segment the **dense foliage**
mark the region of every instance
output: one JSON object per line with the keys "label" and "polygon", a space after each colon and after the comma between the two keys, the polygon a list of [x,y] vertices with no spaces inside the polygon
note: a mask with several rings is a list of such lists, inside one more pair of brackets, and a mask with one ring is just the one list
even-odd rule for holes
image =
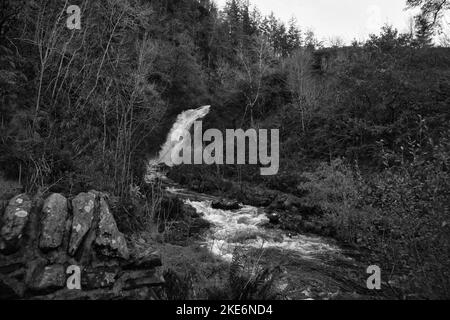
{"label": "dense foliage", "polygon": [[[157,150],[174,118],[180,111],[210,104],[213,108],[203,127],[225,128],[254,127],[279,128],[281,133],[281,176],[262,180],[256,168],[233,166],[222,168],[188,168],[181,175],[202,174],[205,181],[220,178],[251,181],[293,193],[299,185],[310,191],[311,199],[325,208],[341,240],[365,245],[384,255],[390,268],[410,268],[414,283],[406,292],[420,292],[425,297],[449,297],[449,194],[450,48],[433,46],[433,33],[443,12],[450,7],[448,1],[408,0],[408,5],[421,7],[414,32],[402,34],[388,25],[364,42],[344,47],[337,42],[327,47],[316,39],[313,32],[299,29],[294,19],[287,26],[272,15],[266,17],[243,1],[232,0],[220,11],[211,0],[121,0],[87,1],[2,0],[0,19],[0,168],[10,179],[19,180],[29,192],[59,191],[71,194],[91,188],[109,191],[127,202],[142,181],[148,156]],[[66,7],[75,3],[82,8],[82,30],[66,29]]]}

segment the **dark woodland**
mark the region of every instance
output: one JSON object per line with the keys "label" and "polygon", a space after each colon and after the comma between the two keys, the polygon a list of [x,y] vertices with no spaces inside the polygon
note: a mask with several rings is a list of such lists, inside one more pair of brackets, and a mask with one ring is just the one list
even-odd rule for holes
{"label": "dark woodland", "polygon": [[[157,287],[133,286],[133,298],[265,300],[282,299],[449,299],[450,291],[450,38],[442,33],[443,15],[450,7],[450,1],[406,0],[405,8],[420,8],[409,33],[403,33],[388,24],[363,42],[321,41],[311,30],[300,28],[301,21],[282,22],[273,14],[266,16],[245,0],[231,0],[221,9],[211,0],[120,0],[88,1],[0,0],[0,216],[5,216],[0,226],[6,231],[12,198],[22,193],[30,200],[30,220],[23,230],[33,229],[33,219],[45,226],[44,208],[51,207],[57,193],[67,199],[68,217],[75,216],[80,193],[96,190],[94,203],[99,213],[99,229],[109,209],[118,227],[109,233],[121,235],[133,258],[133,266],[142,265],[139,259],[149,250],[164,279]],[[167,179],[150,183],[145,179],[149,160],[156,156],[179,113],[210,104],[212,109],[203,121],[204,129],[268,128],[280,130],[280,168],[277,175],[261,176],[257,165],[204,165],[158,166]],[[342,249],[352,262],[327,257],[324,269],[287,251],[271,249],[261,251],[237,244],[228,262],[199,247],[212,223],[187,204],[184,196],[167,193],[167,181],[196,195],[195,199],[210,196],[214,207],[226,210],[247,205],[263,209],[269,221],[256,234],[236,233],[233,243],[246,244],[277,234],[287,241],[306,235],[328,239]],[[23,287],[14,284],[23,270],[31,270],[28,265],[11,273],[5,268],[22,259],[24,252],[52,264],[72,264],[89,258],[74,246],[72,258],[57,258],[43,244],[39,231],[23,237],[11,252],[9,239],[0,245],[0,298],[78,298],[75,293],[56,291],[56,284],[44,284],[46,277],[36,282],[39,266]],[[382,290],[366,289],[367,266],[376,264],[382,268]],[[81,30],[70,30],[66,27],[67,5],[78,5],[82,11]],[[120,251],[117,267],[127,271],[127,251]],[[103,288],[87,297],[95,299],[111,299]],[[30,248],[39,241],[42,253]],[[82,240],[85,245],[90,237],[90,230]]]}

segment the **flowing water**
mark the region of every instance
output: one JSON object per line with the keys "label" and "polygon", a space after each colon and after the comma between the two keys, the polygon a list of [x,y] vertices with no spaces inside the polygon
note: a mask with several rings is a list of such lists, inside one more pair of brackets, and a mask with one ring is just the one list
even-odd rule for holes
{"label": "flowing water", "polygon": [[269,220],[263,210],[249,206],[245,206],[241,209],[232,211],[213,209],[211,206],[211,201],[192,201],[188,200],[185,202],[193,207],[209,222],[214,226],[207,235],[206,241],[212,253],[228,261],[231,261],[233,252],[236,247],[251,247],[257,249],[278,249],[301,255],[303,258],[312,259],[317,256],[340,252],[336,246],[324,242],[321,238],[301,235],[293,236],[283,231],[264,228],[264,225],[268,224]]}
{"label": "flowing water", "polygon": [[[218,200],[213,196],[196,193],[182,188],[170,182],[166,187],[166,191],[182,199],[196,210],[204,219],[211,223],[212,227],[204,235],[204,244],[212,255],[216,256],[226,262],[231,262],[236,248],[259,252],[259,263],[267,265],[277,265],[283,268],[285,275],[285,283],[284,287],[287,297],[291,299],[332,298],[342,294],[353,294],[365,292],[361,275],[365,276],[365,270],[351,258],[332,240],[314,236],[298,234],[293,235],[285,231],[270,226],[269,221],[263,208],[244,206],[240,209],[235,211],[212,209],[212,201]],[[167,179],[158,172],[157,165],[161,163],[171,164],[170,155],[173,149],[183,143],[180,137],[184,131],[189,131],[195,121],[207,115],[209,111],[209,105],[201,108],[186,111],[179,115],[167,138],[166,142],[161,149],[159,156],[149,162],[147,180],[151,181],[156,177]]]}
{"label": "flowing water", "polygon": [[165,142],[162,146],[157,156],[149,160],[147,166],[147,171],[145,179],[149,184],[156,179],[163,179],[165,178],[161,173],[158,166],[161,164],[165,164],[170,167],[173,167],[172,152],[176,147],[179,150],[187,141],[183,140],[183,135],[190,130],[194,123],[196,121],[205,117],[210,112],[210,106],[204,106],[199,108],[187,110],[178,115],[177,119],[168,134]]}
{"label": "flowing water", "polygon": [[168,166],[172,168],[173,164],[171,157],[171,153],[175,148],[180,149],[181,145],[187,142],[182,139],[184,134],[190,130],[195,121],[205,117],[210,111],[210,106],[204,106],[197,109],[193,109],[185,111],[178,116],[176,121],[170,131],[165,142],[162,147],[158,157],[154,162],[159,163],[164,163]]}
{"label": "flowing water", "polygon": [[286,231],[271,226],[263,208],[244,206],[237,210],[222,210],[212,208],[212,202],[219,199],[213,196],[197,193],[186,189],[169,187],[165,190],[183,199],[185,203],[193,207],[206,220],[211,223],[211,227],[203,236],[203,244],[211,254],[221,259],[227,263],[231,262],[236,248],[240,248],[258,257],[259,263],[265,266],[280,266],[284,271],[282,288],[289,299],[331,299],[339,297],[351,298],[360,297],[366,293],[364,283],[365,270],[331,239],[326,239],[318,236],[297,234],[293,235]]}

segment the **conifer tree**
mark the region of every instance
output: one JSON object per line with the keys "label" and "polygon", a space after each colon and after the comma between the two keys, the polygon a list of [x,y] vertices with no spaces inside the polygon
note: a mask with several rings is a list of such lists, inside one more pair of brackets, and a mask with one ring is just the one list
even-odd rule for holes
{"label": "conifer tree", "polygon": [[416,17],[416,37],[415,41],[418,46],[421,47],[429,47],[433,45],[433,32],[431,23],[429,23],[426,17],[422,15],[420,15]]}

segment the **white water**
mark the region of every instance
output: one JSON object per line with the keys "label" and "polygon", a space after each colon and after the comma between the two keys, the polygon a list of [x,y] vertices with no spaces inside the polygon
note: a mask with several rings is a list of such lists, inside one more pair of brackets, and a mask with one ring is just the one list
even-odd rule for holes
{"label": "white water", "polygon": [[262,226],[269,221],[265,214],[262,210],[249,206],[244,206],[241,210],[231,211],[212,209],[211,205],[211,201],[196,201],[186,200],[186,203],[195,208],[199,213],[203,214],[203,218],[214,225],[206,237],[207,248],[214,254],[227,261],[231,261],[234,249],[237,247],[242,247],[260,249],[279,249],[289,251],[290,254],[298,254],[304,259],[313,259],[321,254],[328,253],[335,253],[340,250],[336,247],[327,243],[322,239],[318,237],[311,237],[302,235],[290,236],[283,231],[267,229]]}
{"label": "white water", "polygon": [[[269,229],[262,227],[270,221],[261,209],[249,206],[245,206],[239,210],[233,211],[228,211],[213,209],[210,201],[194,201],[190,199],[185,201],[202,214],[204,219],[210,222],[214,226],[207,235],[206,242],[208,247],[212,253],[228,261],[232,259],[234,249],[238,246],[259,249],[268,249],[272,248],[285,250],[295,254],[299,254],[303,258],[313,258],[323,253],[337,252],[339,249],[327,243],[322,238],[301,235],[291,236],[285,232],[279,230]],[[150,161],[147,178],[150,182],[155,177],[165,177],[157,171],[157,166],[160,162],[172,167],[171,152],[176,147],[181,147],[184,142],[182,138],[183,134],[191,128],[195,121],[204,117],[210,112],[210,106],[204,106],[199,108],[185,111],[178,116],[167,137],[166,141],[162,147],[158,157]],[[166,188],[166,191],[180,195],[187,190]]]}
{"label": "white water", "polygon": [[185,141],[182,138],[184,133],[190,130],[195,121],[205,117],[210,112],[210,106],[204,106],[199,108],[185,111],[180,114],[168,134],[165,142],[162,146],[158,156],[148,161],[147,169],[147,173],[145,178],[148,183],[151,183],[157,179],[164,179],[165,177],[158,169],[158,164],[164,163],[171,168],[173,164],[171,157],[172,151],[176,147],[180,148]]}
{"label": "white water", "polygon": [[[338,247],[326,240],[319,237],[300,235],[292,236],[282,230],[266,228],[263,226],[269,222],[264,211],[255,207],[247,206],[235,211],[229,211],[213,209],[211,205],[212,201],[215,197],[191,192],[182,188],[166,186],[166,191],[177,195],[187,200],[185,202],[195,208],[212,226],[205,236],[206,247],[215,255],[229,262],[232,260],[235,248],[240,247],[266,250],[271,249],[279,249],[283,256],[287,255],[296,262],[290,267],[291,283],[292,288],[290,292],[295,293],[294,297],[311,298],[310,288],[323,292],[334,293],[327,287],[334,282],[332,270],[322,259],[329,256],[336,256],[347,259]],[[173,166],[170,156],[174,147],[181,147],[184,142],[181,138],[184,132],[189,131],[195,121],[204,117],[208,114],[210,107],[205,106],[200,108],[186,111],[179,115],[157,157],[149,161],[147,179],[149,183],[156,181],[155,177],[172,184],[158,169],[158,164],[162,163]],[[299,261],[307,261],[314,264],[315,268],[311,270],[300,270],[297,266]],[[298,277],[308,279],[308,284],[311,279],[311,285],[304,285],[303,281],[299,281]],[[281,291],[284,291],[289,284],[287,282]],[[300,296],[294,292],[301,292]]]}
{"label": "white water", "polygon": [[[282,268],[283,272],[276,284],[277,289],[291,299],[327,299],[335,297],[341,292],[351,292],[361,285],[352,278],[342,277],[346,269],[336,267],[338,262],[343,262],[346,268],[351,268],[355,272],[364,269],[358,265],[330,240],[319,237],[300,235],[292,236],[283,230],[270,228],[266,225],[269,221],[263,209],[245,205],[241,209],[232,211],[215,209],[212,208],[212,201],[217,200],[217,197],[195,193],[177,186],[165,188],[167,192],[177,195],[196,210],[204,219],[211,223],[210,229],[204,233],[200,244],[212,254],[225,262],[231,262],[236,248],[243,248],[250,259],[256,259],[259,266],[277,265]],[[250,273],[255,271],[255,265],[251,265]]]}
{"label": "white water", "polygon": [[204,117],[208,114],[210,110],[210,106],[204,106],[197,109],[193,109],[185,111],[178,116],[176,121],[173,126],[168,135],[166,141],[162,147],[157,160],[157,163],[164,163],[172,168],[173,164],[171,157],[171,151],[176,147],[181,147],[182,144],[185,143],[183,139],[181,139],[184,133],[190,130],[195,121]]}

